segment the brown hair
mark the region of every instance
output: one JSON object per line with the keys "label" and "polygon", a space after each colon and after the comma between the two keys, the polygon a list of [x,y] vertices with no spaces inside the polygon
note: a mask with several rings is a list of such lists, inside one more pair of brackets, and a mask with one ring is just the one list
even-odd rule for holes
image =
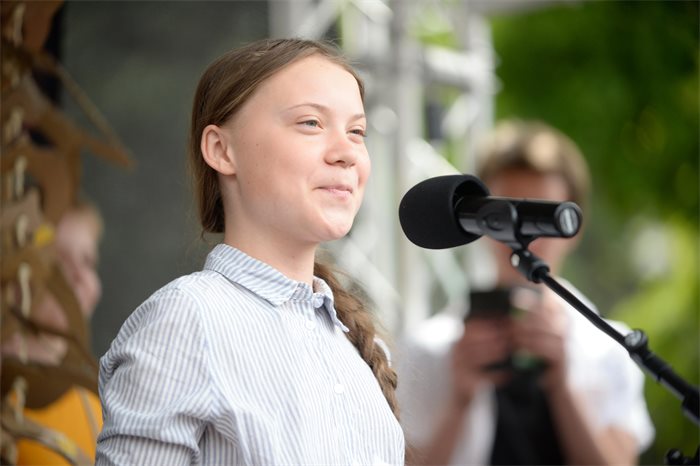
{"label": "brown hair", "polygon": [[554,174],[562,177],[566,184],[569,192],[568,200],[575,202],[585,209],[587,205],[590,188],[590,174],[582,153],[573,141],[564,134],[553,127],[537,121],[526,122],[510,120],[498,124],[489,136],[482,144],[478,159],[477,175],[488,184],[488,179],[504,171],[521,169],[528,170],[541,174]]}
{"label": "brown hair", "polygon": [[[342,67],[354,76],[358,83],[360,94],[364,99],[364,87],[361,79],[346,60],[334,46],[323,42],[298,39],[264,39],[230,51],[213,62],[202,75],[194,97],[189,142],[189,158],[201,224],[204,232],[219,233],[224,231],[224,213],[223,202],[216,172],[204,162],[200,147],[202,132],[208,124],[222,125],[234,115],[253,94],[261,83],[285,67],[297,61],[313,55],[319,55]],[[350,330],[348,337],[373,372],[393,412],[398,418],[398,411],[395,395],[397,376],[389,365],[386,354],[375,341],[376,331],[372,316],[361,301],[343,288],[328,266],[315,262],[314,274],[328,283],[333,291],[336,310],[339,318]]]}

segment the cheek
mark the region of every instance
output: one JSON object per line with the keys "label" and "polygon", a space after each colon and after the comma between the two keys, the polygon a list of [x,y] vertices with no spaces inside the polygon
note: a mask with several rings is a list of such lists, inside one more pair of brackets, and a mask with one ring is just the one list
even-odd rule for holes
{"label": "cheek", "polygon": [[272,189],[276,186],[294,182],[307,175],[312,166],[310,160],[309,151],[292,144],[281,146],[275,142],[261,144],[248,154],[249,158],[246,163],[247,177],[252,183],[256,183],[258,190],[263,191]]}
{"label": "cheek", "polygon": [[512,254],[512,250],[506,245],[491,238],[487,238],[489,244],[494,256],[494,258],[497,262],[510,264],[510,258]]}
{"label": "cheek", "polygon": [[371,173],[371,161],[368,155],[365,152],[358,161],[357,165],[358,167],[358,177],[359,185],[363,187],[366,183]]}
{"label": "cheek", "polygon": [[100,300],[102,292],[102,285],[96,271],[92,270],[86,270],[82,272],[80,283],[77,286],[76,290],[81,306],[83,314],[86,318],[91,318],[97,303]]}
{"label": "cheek", "polygon": [[533,243],[530,248],[533,253],[552,265],[557,266],[559,262],[567,252],[567,245],[564,240],[543,238]]}
{"label": "cheek", "polygon": [[93,300],[94,298],[95,304],[101,298],[102,292],[102,287],[101,282],[96,272],[93,271],[90,276],[90,280],[92,292]]}
{"label": "cheek", "polygon": [[102,289],[101,282],[96,272],[91,270],[91,271],[86,273],[86,277],[85,284],[86,291],[90,304],[94,307],[101,297]]}
{"label": "cheek", "polygon": [[364,200],[365,190],[368,179],[371,172],[371,164],[367,158],[367,161],[362,163],[361,166],[357,166],[358,184],[359,195],[357,199],[357,210],[359,210],[360,206]]}

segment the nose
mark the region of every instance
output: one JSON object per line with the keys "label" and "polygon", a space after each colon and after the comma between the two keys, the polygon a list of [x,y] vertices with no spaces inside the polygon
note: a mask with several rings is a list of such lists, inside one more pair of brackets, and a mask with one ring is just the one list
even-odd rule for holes
{"label": "nose", "polygon": [[357,161],[360,146],[357,142],[353,141],[351,136],[344,131],[338,130],[332,135],[325,158],[327,163],[333,165],[339,165],[345,167],[353,166]]}

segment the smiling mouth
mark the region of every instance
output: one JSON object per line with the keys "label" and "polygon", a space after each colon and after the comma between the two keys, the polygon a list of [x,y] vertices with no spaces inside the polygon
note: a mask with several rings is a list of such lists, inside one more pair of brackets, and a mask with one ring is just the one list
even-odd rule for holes
{"label": "smiling mouth", "polygon": [[344,198],[349,197],[353,194],[353,190],[350,186],[340,185],[334,186],[325,186],[318,188],[330,194],[335,196]]}

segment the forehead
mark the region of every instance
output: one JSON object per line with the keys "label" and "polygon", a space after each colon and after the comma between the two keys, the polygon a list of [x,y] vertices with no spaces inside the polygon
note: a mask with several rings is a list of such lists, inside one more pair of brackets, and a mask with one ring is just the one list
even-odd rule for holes
{"label": "forehead", "polygon": [[66,213],[58,224],[56,241],[59,246],[70,245],[76,243],[80,240],[86,238],[95,243],[97,243],[100,233],[100,223],[94,216],[87,212],[82,211],[80,212],[75,211]]}
{"label": "forehead", "polygon": [[354,76],[342,66],[319,54],[315,54],[296,61],[279,70],[262,82],[250,100],[267,100],[282,104],[290,102],[300,98],[313,99],[326,98],[330,95],[340,94],[347,97],[345,104],[362,104],[358,83]]}
{"label": "forehead", "polygon": [[570,194],[566,180],[560,175],[556,173],[542,173],[527,169],[509,169],[490,176],[486,181],[492,195],[507,197],[515,197],[557,200],[564,200],[569,198]]}

